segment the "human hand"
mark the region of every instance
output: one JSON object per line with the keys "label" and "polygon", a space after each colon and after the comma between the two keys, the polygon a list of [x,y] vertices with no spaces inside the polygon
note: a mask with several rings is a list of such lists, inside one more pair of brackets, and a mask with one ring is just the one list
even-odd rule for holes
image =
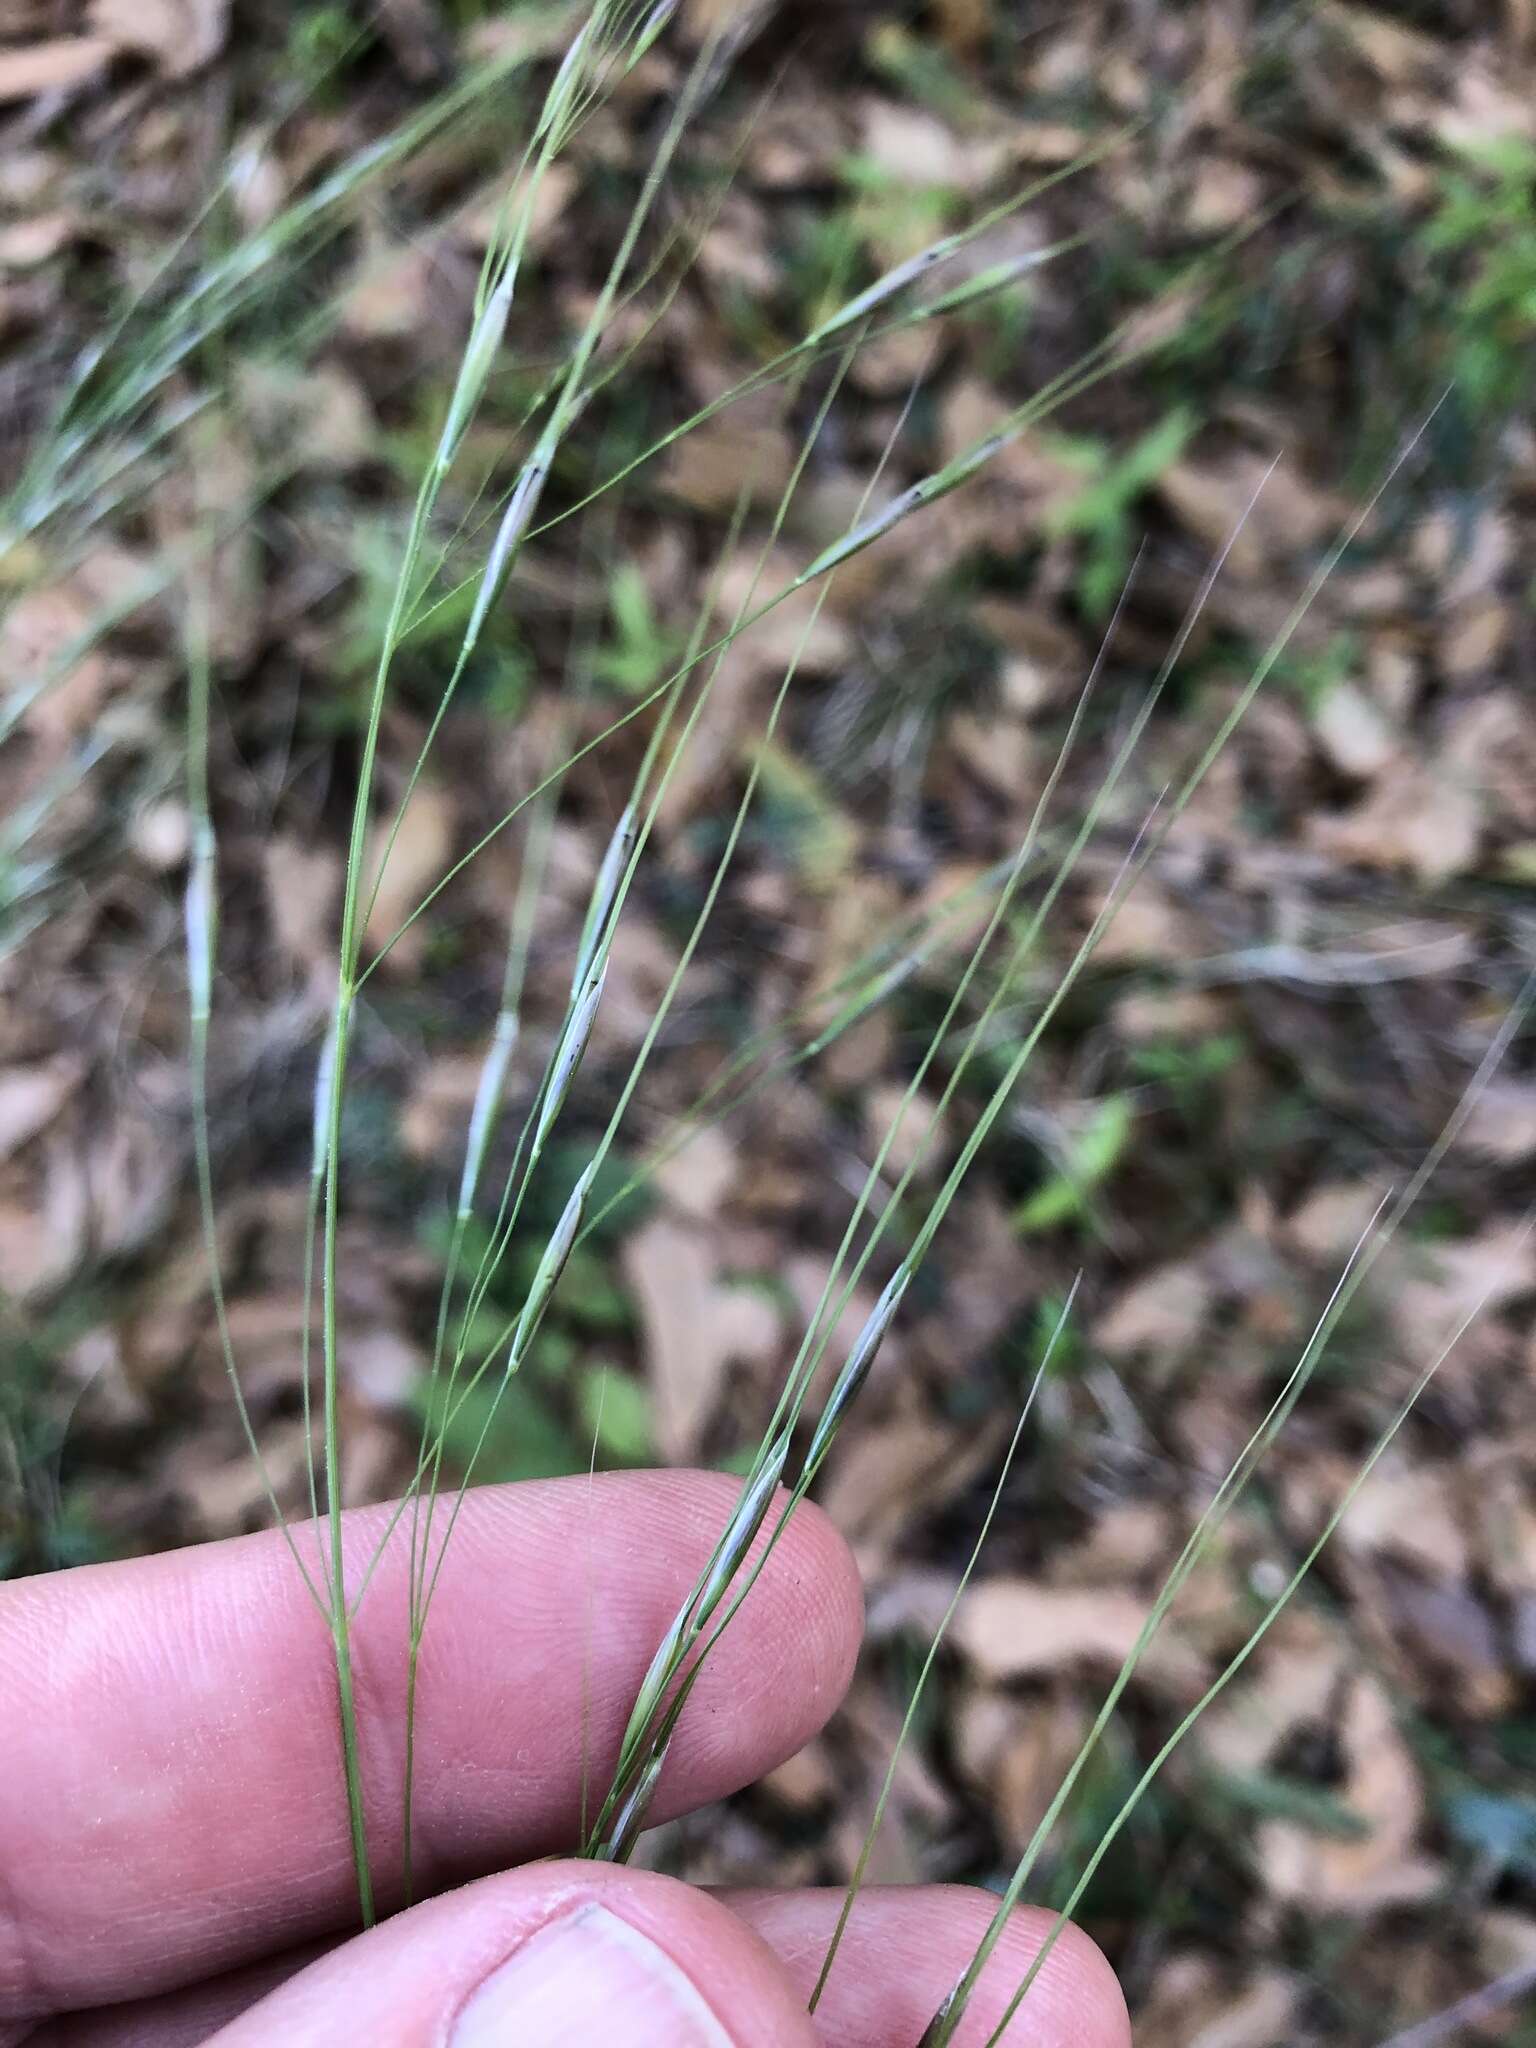
{"label": "human hand", "polygon": [[[606,2048],[910,2048],[968,1959],[992,1911],[989,1897],[953,1886],[864,1891],[815,2018],[805,2007],[842,1900],[838,1891],[706,1893],[655,1874],[571,1860],[528,1862],[569,1848],[578,1833],[584,1743],[598,1788],[653,1650],[726,1520],[735,1489],[711,1475],[651,1473],[489,1488],[468,1495],[421,1654],[415,1835],[418,1887],[440,1895],[339,1942],[355,1912],[329,1641],[277,1533],[31,1580],[0,1590],[0,2048],[184,2048],[368,2044],[368,2048],[552,2048],[602,2039]],[[847,1686],[860,1633],[860,1588],[848,1553],[824,1516],[803,1506],[705,1668],[679,1728],[652,1810],[657,1821],[727,1795],[793,1753],[825,1722]],[[398,1866],[407,1546],[393,1543],[372,1581],[352,1638],[374,1869]],[[1091,1943],[1067,1929],[1005,2037],[1042,2048],[1127,2048],[1120,1991]],[[957,2041],[986,2042],[1052,1920],[1021,1912],[994,1953]],[[346,1517],[353,1584],[380,1537],[387,1509]]]}

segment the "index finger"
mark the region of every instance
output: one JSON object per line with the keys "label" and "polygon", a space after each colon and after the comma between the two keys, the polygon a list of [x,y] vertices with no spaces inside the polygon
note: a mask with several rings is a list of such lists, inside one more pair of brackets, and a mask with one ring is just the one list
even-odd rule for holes
{"label": "index finger", "polygon": [[[10,1733],[0,1797],[0,2019],[20,2019],[170,1988],[351,1921],[355,1911],[330,1639],[275,1531],[131,1563],[90,1567],[9,1587],[0,1598],[0,1722]],[[584,1739],[599,1792],[654,1646],[720,1534],[738,1486],[715,1475],[653,1472],[482,1489],[467,1497],[423,1642],[417,1709],[414,1851],[419,1892],[569,1844],[579,1823]],[[832,1712],[848,1682],[861,1624],[858,1580],[841,1538],[814,1508],[801,1507],[703,1673],[679,1727],[654,1808],[658,1819],[734,1790],[797,1749]],[[398,1896],[407,1632],[408,1552],[402,1541],[388,1547],[360,1609],[353,1645],[370,1847],[384,1905]],[[379,1508],[345,1518],[354,1585],[390,1514]]]}

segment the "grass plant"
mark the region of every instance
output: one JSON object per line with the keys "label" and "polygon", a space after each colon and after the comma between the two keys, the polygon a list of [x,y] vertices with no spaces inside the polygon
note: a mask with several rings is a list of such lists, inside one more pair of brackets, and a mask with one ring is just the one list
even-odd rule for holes
{"label": "grass plant", "polygon": [[[223,255],[202,261],[191,231],[71,378],[4,514],[13,553],[49,537],[76,554],[123,495],[162,476],[201,428],[204,403],[176,383],[285,274],[342,230],[360,198],[436,136],[516,102],[526,127],[481,269],[463,345],[403,532],[358,737],[329,1019],[317,1042],[306,1227],[304,1420],[318,1446],[307,1481],[319,1552],[289,1546],[332,1645],[348,1825],[362,1923],[372,1923],[382,1880],[412,1896],[415,1731],[423,1641],[460,1508],[502,1397],[527,1365],[573,1253],[612,1210],[695,1135],[791,1071],[812,1071],[847,1034],[942,964],[948,994],[872,1151],[814,1306],[710,1556],[657,1646],[606,1779],[594,1761],[581,1853],[617,1862],[632,1855],[691,1689],[839,1436],[958,1196],[1127,898],[1159,858],[1325,586],[1402,478],[1434,416],[1419,424],[1330,545],[1225,710],[1137,822],[1134,774],[1148,730],[1260,494],[1235,521],[1079,813],[1064,802],[1137,571],[1133,563],[1016,849],[928,912],[896,920],[787,1018],[744,1035],[665,1134],[629,1137],[637,1092],[679,1004],[762,794],[762,765],[796,694],[801,658],[835,579],[858,558],[983,477],[1045,419],[1175,343],[1246,230],[1185,261],[1151,301],[918,481],[887,489],[923,378],[921,369],[845,524],[783,581],[773,582],[809,473],[864,349],[973,310],[1082,248],[1085,234],[965,271],[972,248],[1044,192],[1130,144],[1142,124],[1124,128],[863,284],[728,389],[620,460],[593,462],[581,436],[639,344],[615,331],[711,217],[657,228],[680,151],[732,58],[729,35],[710,38],[683,69],[603,279],[561,360],[525,408],[519,463],[508,487],[485,483],[474,436],[518,330],[536,202],[564,153],[669,34],[669,0],[595,0],[535,97],[526,56],[483,64]],[[524,561],[567,521],[607,511],[634,475],[736,405],[774,393],[802,428],[743,594],[717,629],[710,599],[694,618],[683,658],[609,717],[573,657],[566,712],[531,783],[382,940],[373,928],[386,871],[455,702],[505,607],[516,608]],[[343,1222],[347,1198],[346,1112],[370,983],[401,940],[503,834],[518,840],[522,871],[507,917],[504,973],[466,1123],[436,1313],[414,1481],[372,1560],[349,1575],[343,1552]],[[781,605],[809,593],[797,649],[782,666],[669,977],[604,1117],[577,1119],[615,944],[670,789],[693,747],[731,653]],[[209,563],[226,528],[213,522],[157,568],[155,588],[178,596],[187,691],[185,781],[191,832],[185,899],[187,1037],[197,1186],[218,1336],[233,1399],[276,1521],[285,1521],[244,1396],[221,1270],[207,1075],[218,978],[219,852],[208,770],[214,688]],[[944,2048],[1156,1631],[1285,1427],[1358,1289],[1411,1213],[1526,1016],[1528,995],[1511,1010],[1437,1144],[1362,1240],[1269,1411],[1200,1516],[1035,1834],[1008,1879],[974,1959],[924,2034],[923,2048]],[[409,1548],[408,1681],[403,1747],[403,1872],[377,1870],[361,1773],[352,1631],[385,1544]],[[637,755],[598,865],[559,1018],[524,1014],[552,837],[564,788],[583,762]],[[1381,1431],[1296,1571],[1151,1762],[1069,1890],[1070,1913],[1154,1775],[1281,1615],[1444,1355],[1439,1353]],[[401,654],[455,603],[467,607],[418,749],[383,807],[380,757]],[[488,1331],[541,1174],[577,1128],[585,1157],[515,1308]],[[1088,929],[1041,994],[1044,938],[1086,856],[1110,834],[1119,866]],[[136,592],[36,674],[9,682],[0,731],[11,731],[144,594]],[[931,1192],[928,1135],[892,1170],[904,1118],[931,1091],[941,1118],[980,1102]],[[954,1601],[970,1579],[1071,1307],[1066,1304],[1018,1422]],[[827,1983],[892,1790],[893,1757],[811,2004]],[[879,1290],[833,1374],[826,1358],[867,1278]],[[453,1424],[488,1389],[477,1445],[455,1466]],[[952,1617],[953,1601],[930,1645],[901,1729],[905,1743]],[[752,480],[743,480],[720,568],[741,543]],[[302,351],[334,316],[329,303],[314,310]],[[600,1194],[599,1175],[617,1158],[622,1185]],[[1045,1962],[1049,1940],[1010,2005],[1010,2016]]]}

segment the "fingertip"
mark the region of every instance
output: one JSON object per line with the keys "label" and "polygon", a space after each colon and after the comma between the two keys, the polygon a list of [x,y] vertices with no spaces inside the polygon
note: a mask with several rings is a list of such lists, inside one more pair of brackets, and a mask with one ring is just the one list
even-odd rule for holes
{"label": "fingertip", "polygon": [[[823,2040],[843,2048],[885,2048],[890,2041],[916,2040],[971,1961],[998,1908],[995,1895],[966,1886],[867,1887],[857,1899],[816,2013]],[[1073,1924],[1037,1908],[1018,1908],[1008,1917],[955,2037],[955,2048],[978,2048],[990,2042],[1043,1947],[1049,1950],[1000,2042],[1030,2043],[1030,2048],[1130,2048],[1129,2020],[1119,1982],[1096,1944]],[[830,1890],[783,1893],[746,1891],[725,1894],[732,1908],[770,1944],[803,1997],[809,1998],[832,1938],[844,1894]]]}
{"label": "fingertip", "polygon": [[491,2048],[522,2041],[560,2048],[601,2040],[610,2048],[812,2048],[814,2034],[775,1958],[763,1942],[716,1900],[668,1877],[591,1863],[553,1861],[482,1881],[413,1909],[334,1951],[223,2029],[215,2048],[252,2048],[281,2039],[286,2048],[326,2048],[342,2038],[392,2044],[390,2048]]}
{"label": "fingertip", "polygon": [[[1041,1908],[1018,1907],[1010,1915],[996,1950],[977,1987],[976,2041],[988,2039],[1046,1943],[1050,1949],[1015,2021],[1019,2039],[1039,2039],[1038,2033],[1026,2034],[1025,2027],[1038,2025],[1040,2007],[1048,2008],[1056,2037],[1064,2044],[1082,2042],[1096,2048],[1131,2048],[1130,2018],[1120,1981],[1098,1944],[1073,1922]],[[985,1906],[977,1918],[989,1918],[994,1902],[984,1896]],[[963,2048],[968,2036],[961,2034],[956,2048]],[[1036,1998],[1035,2010],[1029,2011],[1029,1999]],[[1015,2038],[1013,2026],[1003,2040]]]}
{"label": "fingertip", "polygon": [[783,1568],[812,1590],[822,1619],[820,1685],[826,1697],[826,1714],[830,1714],[845,1696],[854,1673],[864,1629],[864,1592],[862,1578],[850,1546],[831,1518],[816,1503],[806,1500],[796,1507],[789,1523]]}

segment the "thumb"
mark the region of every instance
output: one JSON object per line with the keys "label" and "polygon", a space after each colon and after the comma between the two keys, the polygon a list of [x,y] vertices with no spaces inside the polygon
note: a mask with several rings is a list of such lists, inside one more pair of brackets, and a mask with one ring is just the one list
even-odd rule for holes
{"label": "thumb", "polygon": [[812,2048],[819,2037],[769,1949],[716,1900],[670,1878],[590,1863],[549,1862],[476,1883],[408,1911],[336,1949],[216,2034],[208,2048],[323,2047],[363,2040],[378,2048],[634,2048]]}

